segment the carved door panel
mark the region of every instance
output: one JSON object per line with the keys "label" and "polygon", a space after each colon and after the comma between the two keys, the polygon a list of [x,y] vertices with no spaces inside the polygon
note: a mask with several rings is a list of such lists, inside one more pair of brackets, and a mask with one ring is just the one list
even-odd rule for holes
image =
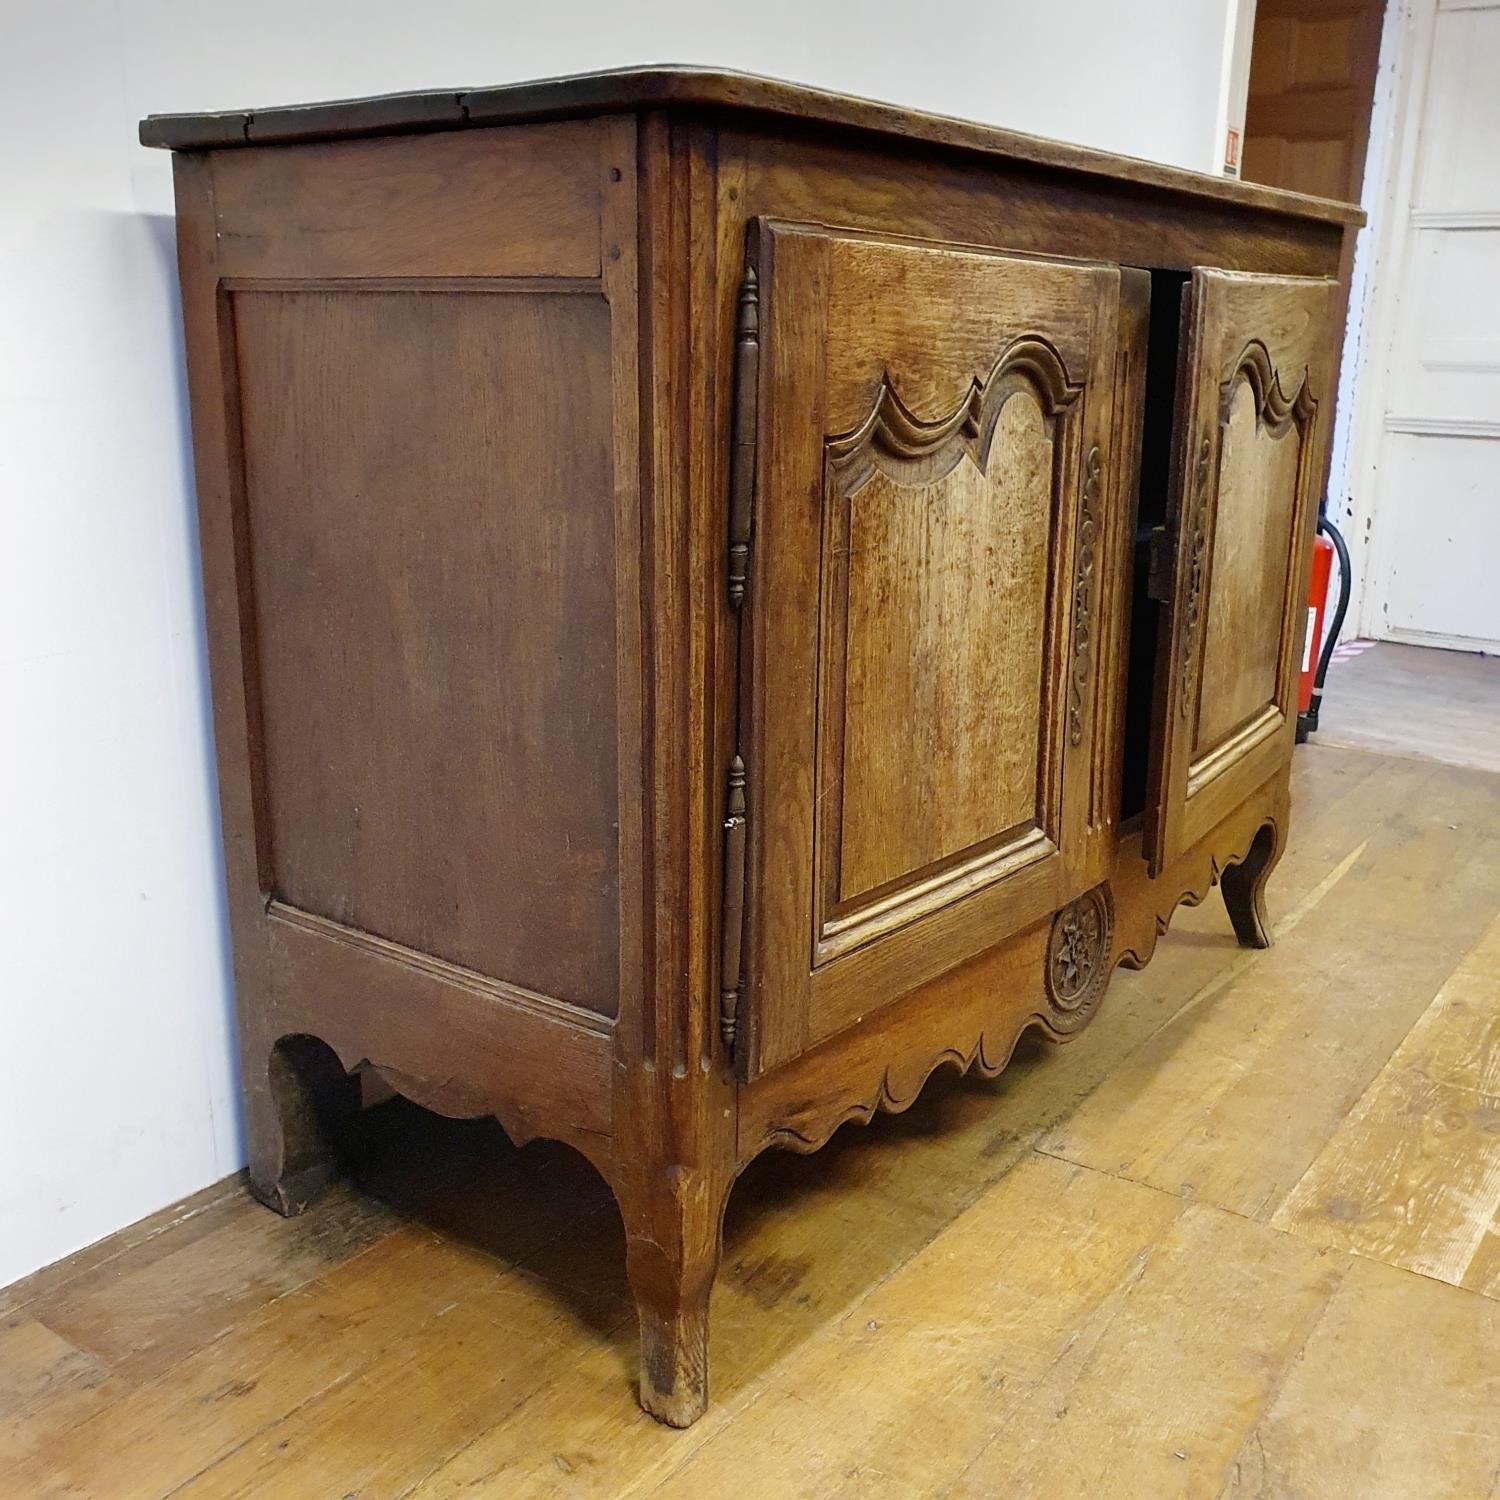
{"label": "carved door panel", "polygon": [[1155,723],[1146,845],[1153,874],[1191,845],[1281,766],[1294,738],[1296,681],[1306,614],[1306,587],[1321,462],[1331,407],[1327,365],[1328,325],[1334,309],[1333,282],[1198,269],[1184,294],[1177,437],[1168,540],[1173,561],[1157,665]]}
{"label": "carved door panel", "polygon": [[757,469],[746,659],[751,690],[743,715],[750,809],[750,905],[738,1056],[747,1075],[775,1065],[946,968],[1045,917],[1096,881],[1106,811],[1094,803],[1089,772],[1096,719],[1112,718],[1099,692],[1097,615],[1114,598],[1125,528],[1115,525],[1125,488],[1110,475],[1113,378],[1121,270],[793,225],[763,224],[751,245],[759,310]]}

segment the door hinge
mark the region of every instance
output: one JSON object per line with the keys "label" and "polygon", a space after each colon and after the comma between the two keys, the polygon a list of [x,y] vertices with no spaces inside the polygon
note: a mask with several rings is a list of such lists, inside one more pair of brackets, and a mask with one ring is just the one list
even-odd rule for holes
{"label": "door hinge", "polygon": [[[759,374],[759,291],[753,224],[744,271],[738,290],[734,350],[726,575],[728,602],[738,616],[744,607],[750,573],[753,507],[756,476],[757,409]],[[742,979],[742,962],[747,869],[747,775],[743,755],[736,750],[729,765],[725,786],[719,1013],[718,1026],[723,1045],[733,1059],[737,1035]],[[741,622],[739,648],[734,654],[741,676],[735,692],[734,744],[740,744],[740,717],[744,711],[746,643]]]}
{"label": "door hinge", "polygon": [[738,293],[735,345],[735,361],[732,406],[727,569],[728,598],[732,607],[738,611],[744,600],[749,573],[756,460],[756,441],[759,353],[759,290],[756,266],[748,259]]}
{"label": "door hinge", "polygon": [[742,757],[737,753],[731,761],[726,779],[724,828],[719,1027],[722,1042],[732,1055],[735,1046],[741,981],[746,872],[747,827],[746,768]]}
{"label": "door hinge", "polygon": [[1147,597],[1153,601],[1166,603],[1170,601],[1173,566],[1172,541],[1168,528],[1164,526],[1155,526],[1150,532],[1148,538],[1148,560]]}

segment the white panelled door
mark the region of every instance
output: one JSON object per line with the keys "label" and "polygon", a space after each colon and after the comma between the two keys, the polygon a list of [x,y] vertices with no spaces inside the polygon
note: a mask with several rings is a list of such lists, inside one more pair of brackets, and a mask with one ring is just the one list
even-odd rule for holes
{"label": "white panelled door", "polygon": [[1420,129],[1414,176],[1391,280],[1377,294],[1399,297],[1383,398],[1385,412],[1376,471],[1366,633],[1413,643],[1500,652],[1500,0],[1438,0],[1433,16],[1427,75],[1412,129]]}

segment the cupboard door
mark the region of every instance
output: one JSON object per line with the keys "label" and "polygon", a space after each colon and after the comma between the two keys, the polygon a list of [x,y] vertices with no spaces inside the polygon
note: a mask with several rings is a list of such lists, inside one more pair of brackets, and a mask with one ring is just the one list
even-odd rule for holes
{"label": "cupboard door", "polygon": [[965,958],[1046,917],[1091,884],[1090,763],[1096,715],[1099,601],[1112,598],[1124,531],[1112,523],[1121,487],[1110,480],[1111,379],[1120,293],[1120,269],[783,224],[762,224],[752,246],[759,306],[758,425],[745,728],[750,814],[750,917],[738,1056],[747,1075],[765,1070]]}
{"label": "cupboard door", "polygon": [[1321,462],[1333,402],[1327,386],[1334,284],[1328,281],[1198,269],[1185,292],[1173,488],[1169,509],[1174,564],[1157,662],[1155,720],[1146,845],[1153,875],[1200,838],[1284,763],[1295,733],[1297,670],[1306,617],[1306,587]]}

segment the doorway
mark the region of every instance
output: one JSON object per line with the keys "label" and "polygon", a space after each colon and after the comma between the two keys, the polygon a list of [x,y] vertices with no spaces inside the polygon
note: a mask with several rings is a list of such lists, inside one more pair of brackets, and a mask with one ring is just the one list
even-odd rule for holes
{"label": "doorway", "polygon": [[1349,485],[1356,534],[1364,534],[1364,581],[1358,619],[1361,634],[1383,640],[1500,653],[1500,591],[1493,582],[1500,562],[1500,482],[1495,478],[1500,436],[1500,205],[1500,93],[1500,0],[1413,0],[1402,9],[1389,181],[1379,211],[1385,220],[1374,274],[1377,312],[1361,377]]}

